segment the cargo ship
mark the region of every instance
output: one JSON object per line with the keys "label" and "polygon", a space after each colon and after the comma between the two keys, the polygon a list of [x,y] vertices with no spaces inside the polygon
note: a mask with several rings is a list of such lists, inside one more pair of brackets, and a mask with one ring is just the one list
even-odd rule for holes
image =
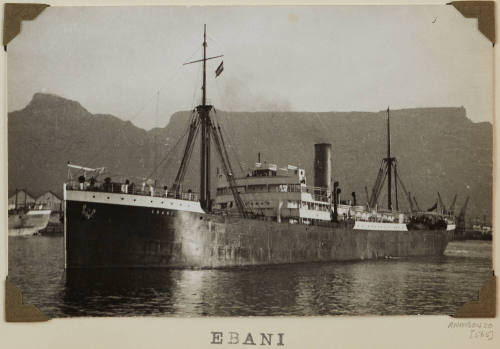
{"label": "cargo ship", "polygon": [[[291,165],[282,168],[275,164],[258,161],[248,173],[236,176],[229,158],[221,128],[212,105],[207,104],[206,62],[223,56],[207,57],[206,28],[203,43],[203,58],[186,64],[203,63],[202,100],[192,113],[182,160],[172,186],[156,187],[154,181],[145,181],[138,187],[126,180],[118,182],[109,177],[102,179],[105,168],[95,169],[69,164],[70,169],[81,174],[76,182],[71,174],[64,186],[64,239],[66,268],[161,267],[184,268],[219,268],[274,264],[372,259],[393,257],[430,256],[442,255],[454,231],[454,217],[432,212],[420,212],[412,207],[406,212],[399,211],[397,195],[398,182],[412,205],[411,198],[397,172],[397,162],[390,152],[390,111],[387,109],[387,157],[383,159],[369,201],[363,205],[358,204],[354,192],[350,201],[340,201],[340,184],[331,180],[331,144],[315,144],[313,185],[309,184],[304,169]],[[197,136],[201,138],[199,193],[183,190],[183,182]],[[217,172],[217,191],[215,197],[211,198],[211,149],[214,145],[222,170]],[[388,203],[386,210],[379,208],[378,199],[387,179]],[[396,192],[395,208],[392,202],[392,185]],[[223,65],[222,61],[215,74],[222,73]]]}

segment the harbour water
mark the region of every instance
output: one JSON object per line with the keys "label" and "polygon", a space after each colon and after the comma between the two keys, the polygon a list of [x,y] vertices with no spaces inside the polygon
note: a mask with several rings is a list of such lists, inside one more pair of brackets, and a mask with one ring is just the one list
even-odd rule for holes
{"label": "harbour water", "polygon": [[187,317],[210,316],[269,316],[360,315],[453,314],[463,303],[477,299],[478,290],[492,274],[491,258],[492,246],[491,241],[454,241],[449,244],[443,257],[400,258],[346,262],[318,263],[212,270],[128,269],[73,270],[69,272],[64,271],[63,238],[59,237],[34,236],[9,238],[9,280],[22,291],[24,302],[35,305],[49,317],[88,316],[176,316]]}

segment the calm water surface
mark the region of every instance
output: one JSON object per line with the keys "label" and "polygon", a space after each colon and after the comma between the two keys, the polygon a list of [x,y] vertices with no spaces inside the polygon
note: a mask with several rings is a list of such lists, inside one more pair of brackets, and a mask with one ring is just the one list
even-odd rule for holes
{"label": "calm water surface", "polygon": [[64,272],[63,237],[23,237],[9,239],[9,279],[21,289],[25,303],[34,304],[50,317],[85,316],[130,316],[134,315],[163,316],[238,316],[261,315],[340,315],[382,314],[387,315],[412,314],[452,314],[464,303],[477,298],[478,290],[492,274],[491,259],[492,242],[478,241],[451,242],[442,257],[408,258],[369,261],[318,263],[242,268],[225,270],[181,270],[155,269],[81,270]]}

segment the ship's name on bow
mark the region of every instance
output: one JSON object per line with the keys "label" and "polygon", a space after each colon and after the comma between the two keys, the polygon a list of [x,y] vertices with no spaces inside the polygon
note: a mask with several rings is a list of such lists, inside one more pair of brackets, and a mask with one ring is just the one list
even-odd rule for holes
{"label": "ship's name on bow", "polygon": [[253,333],[249,332],[247,333],[243,333],[231,331],[226,332],[218,331],[212,331],[210,334],[210,344],[230,344],[237,345],[235,344],[246,345],[273,346],[284,346],[284,333],[261,333],[263,332]]}

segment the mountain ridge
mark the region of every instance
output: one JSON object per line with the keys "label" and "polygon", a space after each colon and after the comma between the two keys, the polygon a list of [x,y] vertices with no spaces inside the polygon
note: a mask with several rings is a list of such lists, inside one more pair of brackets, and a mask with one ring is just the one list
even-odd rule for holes
{"label": "mountain ridge", "polygon": [[[54,95],[37,93],[24,109],[8,113],[9,177],[9,193],[18,188],[25,188],[35,193],[51,190],[60,194],[66,175],[66,161],[88,166],[106,166],[115,174],[123,173],[138,178],[149,176],[155,167],[162,183],[171,184],[179,165],[184,145],[178,138],[184,134],[191,111],[182,111],[172,114],[166,126],[145,130],[110,114],[91,114],[80,103]],[[372,188],[381,159],[385,156],[386,112],[230,112],[217,110],[213,117],[222,125],[236,172],[236,159],[242,164],[243,169],[250,168],[259,151],[267,162],[282,164],[295,164],[305,168],[309,184],[313,178],[312,167],[313,143],[332,142],[332,174],[340,182],[345,196],[352,191],[358,192],[358,197],[365,201],[364,187]],[[439,190],[447,205],[456,192],[460,206],[467,195],[471,195],[470,214],[491,216],[492,160],[492,125],[487,122],[475,123],[468,118],[464,107],[438,107],[434,108],[410,108],[391,110],[391,138],[393,153],[398,159],[400,173],[408,189],[414,193],[422,206],[431,206]],[[186,178],[186,185],[196,190],[199,147],[197,143]],[[401,205],[406,204],[405,198],[400,197]],[[214,174],[217,166],[212,166]]]}

